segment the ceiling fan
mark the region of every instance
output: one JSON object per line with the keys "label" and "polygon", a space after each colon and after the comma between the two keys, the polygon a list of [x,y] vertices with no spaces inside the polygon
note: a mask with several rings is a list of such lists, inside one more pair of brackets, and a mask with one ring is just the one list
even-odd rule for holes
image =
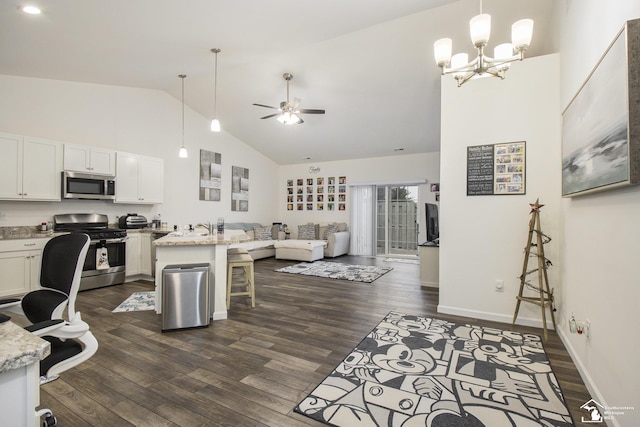
{"label": "ceiling fan", "polygon": [[299,98],[293,98],[290,102],[289,97],[289,82],[293,79],[293,75],[290,73],[285,73],[282,77],[286,80],[287,94],[286,101],[282,101],[279,108],[262,104],[255,103],[252,105],[278,110],[278,112],[260,118],[265,119],[273,117],[277,117],[277,120],[286,125],[300,124],[304,122],[298,114],[325,114],[325,109],[297,109],[301,101]]}

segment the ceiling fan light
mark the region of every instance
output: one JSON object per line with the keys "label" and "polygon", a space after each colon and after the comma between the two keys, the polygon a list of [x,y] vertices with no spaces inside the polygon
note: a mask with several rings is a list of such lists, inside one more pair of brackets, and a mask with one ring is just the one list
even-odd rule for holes
{"label": "ceiling fan light", "polygon": [[220,122],[217,118],[213,118],[211,122],[211,128],[210,128],[212,132],[219,132],[221,131],[221,127]]}

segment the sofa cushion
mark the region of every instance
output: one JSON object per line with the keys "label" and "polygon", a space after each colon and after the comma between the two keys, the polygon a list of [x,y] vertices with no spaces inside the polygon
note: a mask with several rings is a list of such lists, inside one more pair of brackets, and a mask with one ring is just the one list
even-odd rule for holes
{"label": "sofa cushion", "polygon": [[312,223],[308,224],[298,226],[298,236],[297,238],[301,240],[315,240],[316,238],[315,225]]}
{"label": "sofa cushion", "polygon": [[254,239],[257,240],[272,240],[272,227],[268,226],[264,226],[262,227],[254,227],[253,232],[254,230]]}

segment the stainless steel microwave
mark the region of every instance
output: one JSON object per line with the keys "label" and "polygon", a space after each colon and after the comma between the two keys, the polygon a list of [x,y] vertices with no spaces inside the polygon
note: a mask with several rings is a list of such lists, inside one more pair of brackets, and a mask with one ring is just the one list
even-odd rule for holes
{"label": "stainless steel microwave", "polygon": [[62,199],[82,199],[115,200],[115,176],[110,176],[89,174],[69,171],[64,171],[62,174]]}

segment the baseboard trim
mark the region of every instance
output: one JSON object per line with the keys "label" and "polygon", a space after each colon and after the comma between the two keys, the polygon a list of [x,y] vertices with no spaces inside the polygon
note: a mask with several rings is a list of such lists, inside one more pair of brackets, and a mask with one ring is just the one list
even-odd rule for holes
{"label": "baseboard trim", "polygon": [[[440,313],[455,315],[472,318],[493,321],[510,324],[512,323],[513,318],[509,315],[465,309],[461,308],[441,305],[439,304],[436,310]],[[519,316],[516,320],[516,324],[518,325],[541,328],[543,327],[542,319],[524,318]],[[553,323],[550,319],[547,322],[547,329],[553,330]]]}
{"label": "baseboard trim", "polygon": [[[609,407],[604,397],[599,390],[585,366],[572,345],[564,329],[560,328],[557,333],[576,367],[584,383],[592,398],[605,407]],[[606,419],[606,425],[613,427],[620,427],[620,424],[616,418],[614,417]]]}

